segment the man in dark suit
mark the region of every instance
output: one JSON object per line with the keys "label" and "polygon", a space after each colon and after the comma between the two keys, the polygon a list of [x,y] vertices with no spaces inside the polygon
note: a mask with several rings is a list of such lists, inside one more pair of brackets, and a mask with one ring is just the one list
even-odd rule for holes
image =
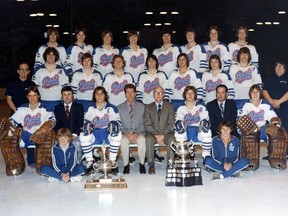
{"label": "man in dark suit", "polygon": [[61,128],[68,128],[71,132],[75,138],[73,142],[77,149],[78,158],[78,162],[80,162],[82,154],[82,151],[80,143],[78,137],[83,126],[84,116],[83,106],[75,101],[74,102],[73,92],[72,88],[70,86],[66,86],[62,88],[61,93],[63,102],[55,106],[54,115],[55,113],[56,120],[56,124],[55,128],[54,128],[56,132]]}
{"label": "man in dark suit", "polygon": [[175,142],[174,134],[172,130],[174,126],[175,120],[175,115],[173,105],[163,100],[164,95],[164,91],[162,87],[157,87],[153,89],[153,94],[155,102],[150,104],[145,107],[144,118],[144,124],[146,131],[146,149],[147,157],[149,168],[149,174],[155,174],[154,157],[154,149],[155,151],[154,145],[155,143],[162,144],[167,144],[167,165],[170,159],[174,160],[174,154],[170,148],[171,141]]}
{"label": "man in dark suit", "polygon": [[213,137],[219,134],[218,127],[222,121],[227,120],[225,121],[230,121],[233,127],[233,129],[232,134],[238,137],[240,136],[237,132],[236,126],[237,110],[236,104],[234,100],[227,99],[228,94],[228,90],[227,86],[221,84],[217,86],[216,91],[216,99],[215,99],[207,104],[207,109],[209,114],[209,118],[211,123],[211,127],[212,135]]}
{"label": "man in dark suit", "polygon": [[143,119],[145,106],[139,102],[135,101],[136,91],[136,87],[132,84],[127,84],[124,88],[125,95],[127,100],[119,105],[117,107],[120,115],[122,126],[121,152],[124,164],[124,168],[123,173],[128,175],[130,171],[129,160],[129,144],[136,143],[138,144],[139,164],[139,168],[140,174],[146,173],[145,167],[144,163],[146,150],[145,135],[145,130],[143,122]]}

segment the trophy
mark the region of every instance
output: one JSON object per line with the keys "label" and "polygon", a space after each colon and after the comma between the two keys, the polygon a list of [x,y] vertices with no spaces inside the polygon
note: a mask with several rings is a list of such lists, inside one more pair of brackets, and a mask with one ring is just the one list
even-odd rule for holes
{"label": "trophy", "polygon": [[108,175],[111,170],[112,167],[113,169],[113,164],[106,157],[106,145],[104,142],[102,145],[103,159],[98,162],[100,163],[94,163],[93,166],[94,172],[98,170],[99,172],[103,173],[103,176],[99,177],[99,179],[95,178],[95,177],[94,173],[92,174],[90,179],[86,181],[86,183],[84,187],[84,191],[95,191],[99,189],[116,189],[127,188],[127,185],[125,179],[124,180],[120,174],[117,179],[113,179],[112,177]]}
{"label": "trophy", "polygon": [[193,155],[194,153],[194,144],[191,140],[190,142],[184,141],[177,141],[176,144],[173,141],[170,145],[171,149],[178,155],[180,156],[180,159],[175,160],[173,164],[172,160],[169,161],[169,164],[166,170],[166,181],[165,185],[168,186],[185,186],[202,185],[202,182],[201,169],[198,165],[197,161],[194,156],[194,165],[193,167],[187,159],[186,161],[186,157],[188,154]]}

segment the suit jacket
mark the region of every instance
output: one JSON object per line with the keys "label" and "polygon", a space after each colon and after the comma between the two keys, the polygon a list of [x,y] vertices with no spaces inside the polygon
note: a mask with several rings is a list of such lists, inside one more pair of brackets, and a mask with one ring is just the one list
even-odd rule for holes
{"label": "suit jacket", "polygon": [[56,122],[55,131],[57,132],[58,129],[63,128],[68,128],[71,132],[76,134],[79,135],[81,130],[81,127],[83,127],[84,115],[83,107],[82,104],[76,103],[78,102],[73,101],[70,110],[70,114],[68,120],[67,118],[65,110],[64,105],[63,103],[58,104],[60,105],[55,106],[54,113],[56,118]]}
{"label": "suit jacket", "polygon": [[155,102],[154,102],[150,104],[146,105],[144,115],[144,124],[146,131],[151,133],[155,135],[156,134],[166,135],[171,132],[174,126],[175,122],[175,113],[173,107],[173,105],[165,101],[163,101],[163,103],[159,123],[158,120],[158,113],[157,108]]}
{"label": "suit jacket", "polygon": [[135,132],[139,134],[143,134],[145,131],[143,120],[145,105],[142,104],[136,101],[134,101],[134,105],[133,110],[134,108],[134,114],[132,118],[132,123],[130,120],[129,111],[131,110],[127,109],[127,101],[126,101],[117,106],[120,116],[122,125],[122,131],[124,134],[128,132]]}
{"label": "suit jacket", "polygon": [[218,127],[222,121],[226,120],[231,122],[233,126],[233,130],[234,129],[232,133],[234,135],[239,136],[237,132],[236,127],[237,109],[236,104],[234,100],[226,99],[224,110],[224,116],[222,119],[220,108],[218,104],[217,99],[214,99],[214,100],[208,103],[207,105],[207,109],[209,114],[209,118],[211,123],[211,127],[212,135],[213,136],[217,135]]}

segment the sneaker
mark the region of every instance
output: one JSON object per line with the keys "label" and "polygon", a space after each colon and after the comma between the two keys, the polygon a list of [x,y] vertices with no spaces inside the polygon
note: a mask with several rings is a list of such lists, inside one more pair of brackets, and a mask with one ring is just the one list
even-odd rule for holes
{"label": "sneaker", "polygon": [[220,173],[216,172],[212,172],[211,175],[210,179],[211,177],[211,180],[220,179]]}
{"label": "sneaker", "polygon": [[234,177],[241,178],[242,176],[242,172],[240,171],[235,173],[230,177]]}
{"label": "sneaker", "polygon": [[81,182],[82,180],[82,176],[78,175],[79,176],[74,176],[70,178],[70,181],[73,182]]}
{"label": "sneaker", "polygon": [[268,160],[269,159],[269,155],[267,154],[261,159],[264,160]]}
{"label": "sneaker", "polygon": [[57,182],[60,181],[56,178],[52,177],[48,177],[48,182]]}

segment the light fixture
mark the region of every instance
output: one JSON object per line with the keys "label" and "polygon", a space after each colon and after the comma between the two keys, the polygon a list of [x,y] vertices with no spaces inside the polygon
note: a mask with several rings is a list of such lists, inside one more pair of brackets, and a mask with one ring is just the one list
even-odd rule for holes
{"label": "light fixture", "polygon": [[18,2],[24,2],[26,0],[15,0]]}
{"label": "light fixture", "polygon": [[264,25],[271,25],[272,23],[268,21],[264,23],[266,24]]}
{"label": "light fixture", "polygon": [[256,22],[256,25],[263,25],[263,22]]}
{"label": "light fixture", "polygon": [[128,34],[128,31],[126,30],[122,32],[124,33],[122,34]]}
{"label": "light fixture", "polygon": [[286,14],[286,11],[278,11],[278,14]]}
{"label": "light fixture", "polygon": [[40,12],[39,13],[38,11],[37,16],[44,16],[44,13]]}
{"label": "light fixture", "polygon": [[174,31],[171,32],[174,34],[176,34],[178,32],[174,30]]}
{"label": "light fixture", "polygon": [[161,15],[164,15],[168,13],[165,11],[160,12]]}
{"label": "light fixture", "polygon": [[69,35],[69,32],[63,32],[63,35]]}
{"label": "light fixture", "polygon": [[60,26],[57,24],[52,26],[56,28]]}
{"label": "light fixture", "polygon": [[52,24],[47,24],[46,27],[52,27]]}
{"label": "light fixture", "polygon": [[176,11],[172,11],[171,14],[176,15],[178,15],[180,13]]}
{"label": "light fixture", "polygon": [[163,24],[159,23],[156,23],[155,26],[161,26]]}
{"label": "light fixture", "polygon": [[280,25],[280,22],[273,22],[273,25]]}
{"label": "light fixture", "polygon": [[256,30],[252,28],[251,28],[247,30],[250,32],[254,32]]}
{"label": "light fixture", "polygon": [[151,26],[151,23],[144,23],[144,26]]}
{"label": "light fixture", "polygon": [[38,15],[35,13],[33,13],[28,16],[32,17],[36,17]]}
{"label": "light fixture", "polygon": [[54,17],[58,16],[57,15],[57,13],[56,13],[52,12],[54,13],[49,13],[49,16]]}
{"label": "light fixture", "polygon": [[170,26],[172,24],[170,23],[164,23],[164,25]]}
{"label": "light fixture", "polygon": [[147,15],[153,15],[153,12],[149,11],[144,13]]}

